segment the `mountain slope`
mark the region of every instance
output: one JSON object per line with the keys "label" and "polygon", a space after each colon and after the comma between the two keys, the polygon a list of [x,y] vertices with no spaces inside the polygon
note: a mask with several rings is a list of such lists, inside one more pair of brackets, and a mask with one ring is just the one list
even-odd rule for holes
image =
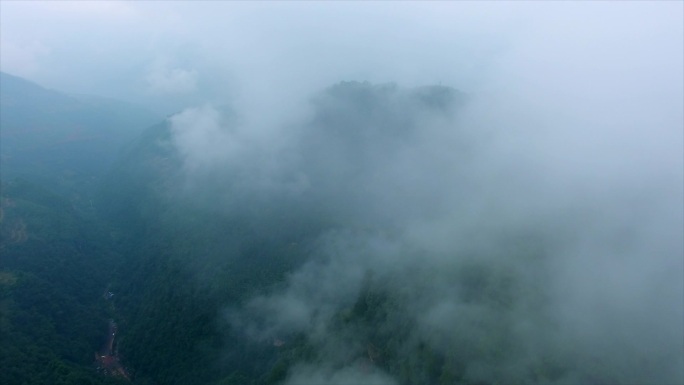
{"label": "mountain slope", "polygon": [[34,184],[20,180],[2,183],[0,198],[0,341],[0,364],[2,381],[6,384],[112,384],[120,382],[103,377],[95,371],[93,354],[102,344],[107,328],[108,310],[102,295],[110,278],[110,274],[118,259],[108,246],[106,234],[100,224],[80,215],[68,201]]}
{"label": "mountain slope", "polygon": [[73,192],[75,184],[92,186],[94,180],[110,166],[122,146],[139,134],[141,130],[159,120],[156,115],[139,107],[114,100],[87,96],[70,96],[57,91],[46,89],[27,80],[0,72],[0,176],[6,181],[17,176],[22,176],[63,192]]}
{"label": "mountain slope", "polygon": [[[313,114],[287,130],[292,140],[279,151],[240,142],[241,121],[215,109],[191,109],[149,129],[132,147],[107,179],[97,205],[118,227],[126,260],[114,285],[126,317],[120,344],[138,381],[172,383],[273,384],[282,382],[289,371],[303,360],[316,359],[320,352],[301,335],[272,335],[256,341],[248,331],[255,319],[237,320],[240,308],[248,307],[256,294],[281,288],[291,274],[314,259],[330,233],[364,231],[391,226],[397,197],[405,196],[406,192],[388,190],[378,175],[386,170],[401,174],[406,150],[421,140],[424,120],[449,121],[465,100],[464,94],[445,86],[405,89],[392,84],[382,85],[345,81],[322,91],[312,99]],[[202,135],[201,121],[208,117],[217,117],[221,131],[210,134],[216,149],[192,149],[193,140],[183,140],[184,135]],[[366,329],[382,322],[366,314],[375,313],[385,301],[377,301],[357,313],[366,320],[348,319]],[[240,158],[223,163],[209,157],[223,158],[236,140],[235,151],[245,151]],[[370,208],[361,206],[361,202],[377,199],[377,194],[385,194],[387,201]],[[277,158],[275,172],[264,161]],[[412,182],[394,187],[413,190]],[[285,346],[279,345],[277,337],[288,338]]]}
{"label": "mountain slope", "polygon": [[114,384],[122,382],[96,373],[94,354],[101,349],[108,329],[108,320],[112,315],[112,308],[103,298],[103,294],[120,259],[114,248],[106,225],[95,217],[92,193],[122,147],[158,118],[145,110],[123,102],[90,96],[71,96],[41,87],[23,79],[0,72],[0,341],[0,371],[3,384]]}

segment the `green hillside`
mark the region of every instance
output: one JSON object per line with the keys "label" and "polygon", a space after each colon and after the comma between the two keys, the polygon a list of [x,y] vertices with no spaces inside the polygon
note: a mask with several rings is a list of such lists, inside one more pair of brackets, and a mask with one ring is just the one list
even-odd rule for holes
{"label": "green hillside", "polygon": [[95,179],[109,168],[123,146],[135,138],[145,128],[158,121],[159,117],[145,109],[119,101],[84,95],[73,96],[44,88],[27,80],[4,73],[0,73],[0,156],[0,175],[4,181],[20,176],[40,183],[61,193],[68,193],[81,196],[86,191],[91,192],[96,183]]}
{"label": "green hillside", "polygon": [[[407,88],[398,85],[341,81],[309,98],[309,112],[259,138],[248,116],[228,108],[206,106],[187,109],[141,131],[146,115],[135,108],[107,100],[69,97],[3,74],[2,112],[3,176],[0,194],[0,369],[3,384],[209,384],[222,385],[329,384],[432,384],[489,385],[511,383],[550,384],[635,384],[671,380],[672,350],[656,350],[660,339],[624,339],[645,348],[644,352],[612,348],[615,336],[593,335],[607,350],[589,351],[569,330],[561,305],[552,302],[557,253],[573,241],[583,221],[561,211],[550,223],[546,214],[515,223],[502,201],[517,198],[497,169],[478,164],[488,135],[475,135],[464,111],[470,100],[466,94],[444,85]],[[492,192],[488,187],[493,179],[505,187]],[[491,193],[506,197],[492,201]]]}
{"label": "green hillside", "polygon": [[106,336],[107,320],[111,315],[102,296],[119,257],[108,245],[107,236],[100,224],[79,214],[67,200],[41,187],[22,180],[2,183],[0,197],[0,329],[0,363],[3,384],[114,384],[119,382],[105,378],[94,369],[94,354]]}

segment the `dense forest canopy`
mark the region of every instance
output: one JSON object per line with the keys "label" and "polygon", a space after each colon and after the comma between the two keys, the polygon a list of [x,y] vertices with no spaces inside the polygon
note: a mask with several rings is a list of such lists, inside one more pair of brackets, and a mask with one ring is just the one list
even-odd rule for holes
{"label": "dense forest canopy", "polygon": [[[576,280],[575,263],[564,260],[568,253],[580,255],[587,242],[603,249],[606,255],[592,257],[597,264],[637,257],[625,244],[655,241],[638,223],[612,223],[624,214],[598,197],[551,210],[540,202],[550,182],[525,173],[500,182],[507,194],[482,196],[481,185],[491,183],[504,164],[490,158],[494,142],[468,127],[469,96],[445,86],[406,88],[393,84],[342,81],[311,97],[312,113],[266,138],[250,136],[249,125],[234,109],[208,106],[185,110],[148,129],[128,145],[83,208],[78,193],[88,186],[74,184],[70,201],[44,189],[60,186],[18,179],[3,183],[3,285],[7,342],[4,357],[15,381],[128,381],[122,376],[98,376],[92,356],[102,344],[108,321],[117,319],[117,358],[126,364],[126,377],[137,383],[399,383],[600,382],[629,383],[667,380],[677,375],[678,344],[663,345],[677,337],[663,313],[670,302],[662,299],[638,309],[598,301],[609,313],[584,313],[581,328],[576,317],[592,298],[571,298],[565,280]],[[29,369],[33,349],[43,349],[59,367]],[[602,324],[616,316],[631,338]],[[511,200],[528,205],[523,216],[510,209]],[[608,240],[596,239],[589,223],[604,229]],[[520,182],[536,184],[534,190],[515,191]],[[678,251],[672,243],[662,251],[676,256]],[[660,330],[650,330],[652,323],[662,323]],[[657,293],[668,296],[668,286]]]}

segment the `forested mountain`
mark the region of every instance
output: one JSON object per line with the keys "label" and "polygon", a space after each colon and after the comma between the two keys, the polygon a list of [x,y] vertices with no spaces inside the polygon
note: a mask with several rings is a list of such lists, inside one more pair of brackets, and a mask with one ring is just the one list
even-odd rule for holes
{"label": "forested mountain", "polygon": [[113,316],[111,307],[103,297],[120,258],[112,244],[108,227],[94,215],[93,194],[125,143],[129,142],[159,118],[142,108],[118,101],[88,96],[71,96],[41,87],[23,79],[0,72],[0,277],[0,342],[0,382],[10,384],[103,384],[120,382],[96,372],[94,354],[105,344],[108,319]]}
{"label": "forested mountain", "polygon": [[414,385],[684,385],[684,1],[489,2],[467,1],[364,2],[136,1],[0,1],[0,385]]}
{"label": "forested mountain", "polygon": [[[625,318],[617,330],[574,322],[577,312],[584,310],[560,290],[559,263],[585,243],[588,225],[605,219],[580,205],[554,211],[540,203],[545,186],[536,175],[513,176],[505,171],[514,156],[493,154],[490,130],[472,122],[471,97],[450,87],[341,82],[312,95],[304,113],[281,120],[280,111],[270,111],[275,126],[265,130],[249,114],[227,107],[206,106],[186,109],[140,132],[132,141],[77,140],[73,149],[54,144],[71,136],[70,125],[82,116],[86,103],[3,75],[2,119],[3,156],[12,175],[26,174],[31,180],[4,177],[2,181],[0,292],[1,369],[4,383],[255,384],[449,384],[552,383],[624,384],[668,381],[679,376],[676,346],[664,342],[674,335],[668,318],[661,329],[643,333],[652,316]],[[118,157],[90,168],[80,167],[93,149]],[[92,122],[111,118],[110,102],[90,103]],[[127,119],[102,125],[103,136],[136,129]],[[92,178],[92,184],[75,177],[73,184],[52,177],[67,170]],[[55,120],[55,136],[24,130]],[[610,239],[624,239],[627,230],[620,228]],[[88,204],[73,199],[74,194],[88,194]],[[624,338],[623,330],[637,331],[638,338]],[[631,307],[610,314],[633,316]],[[38,153],[26,151],[26,143],[35,143]],[[663,313],[659,303],[652,304],[653,315]],[[94,124],[86,132],[99,132]],[[602,313],[591,320],[604,321]]]}
{"label": "forested mountain", "polygon": [[161,118],[143,108],[120,101],[85,95],[70,95],[43,87],[24,79],[0,72],[0,107],[3,111],[0,115],[0,172],[4,180],[20,176],[40,183],[61,193],[82,194],[86,191],[91,192],[97,182],[93,180],[107,170],[118,155],[123,145],[131,141],[145,128],[157,122]]}
{"label": "forested mountain", "polygon": [[111,315],[102,297],[119,257],[110,246],[107,235],[97,221],[78,212],[68,200],[25,180],[12,180],[1,184],[0,205],[0,339],[0,365],[2,382],[6,384],[114,384],[119,382],[104,377],[95,371],[94,354],[104,343],[107,321]]}
{"label": "forested mountain", "polygon": [[[382,192],[374,174],[379,168],[391,167],[401,174],[403,152],[421,140],[420,122],[428,117],[438,122],[451,120],[466,96],[448,87],[401,88],[393,84],[377,85],[347,81],[326,89],[311,100],[315,112],[303,122],[288,129],[295,139],[271,154],[243,142],[244,158],[213,168],[213,160],[178,143],[179,136],[201,134],[183,130],[184,119],[210,115],[226,127],[214,138],[218,147],[240,139],[241,121],[230,111],[199,109],[185,112],[151,129],[131,149],[109,178],[98,203],[105,215],[119,225],[126,261],[121,280],[113,286],[128,313],[120,345],[138,379],[168,383],[208,383],[211,379],[229,383],[278,383],[286,379],[288,368],[304,360],[318,360],[316,349],[303,333],[286,334],[254,340],[243,320],[232,319],[259,293],[284,286],[287,275],[310,260],[315,260],[325,239],[338,232],[381,231],[392,223],[392,207],[359,208],[360,203]],[[355,328],[380,327],[383,320],[372,318],[387,305],[372,285],[362,292],[354,309],[337,314]],[[270,156],[276,157],[276,171],[264,159]],[[366,340],[382,349],[392,349],[379,341]],[[366,295],[378,299],[366,306]],[[358,358],[368,357],[364,346]],[[424,373],[412,363],[411,370]],[[379,189],[364,192],[360,187]],[[400,365],[387,359],[384,364]],[[390,199],[397,192],[387,191]],[[396,333],[409,332],[400,327]],[[408,376],[406,382],[419,378]],[[364,166],[374,164],[376,170]],[[431,374],[436,381],[440,374]]]}
{"label": "forested mountain", "polygon": [[[250,126],[229,111],[205,108],[186,111],[147,131],[110,175],[97,204],[120,230],[125,261],[118,281],[113,286],[126,313],[120,346],[138,381],[169,383],[273,384],[288,381],[295,383],[384,383],[393,377],[401,383],[477,384],[501,381],[508,373],[486,378],[472,372],[470,361],[485,365],[503,365],[517,354],[512,319],[524,307],[531,317],[542,317],[543,292],[513,270],[484,261],[466,251],[438,272],[431,266],[434,250],[402,241],[408,223],[435,220],[451,199],[443,196],[451,191],[432,191],[437,177],[460,174],[474,149],[461,142],[470,134],[458,128],[459,109],[467,100],[464,94],[447,87],[402,88],[396,85],[343,82],[323,91],[310,100],[313,111],[305,120],[286,128],[289,138],[271,137],[278,145],[264,148],[245,137]],[[426,291],[432,279],[446,279],[466,312],[489,310],[496,318],[483,317],[481,326],[461,325],[470,331],[438,330],[458,339],[458,347],[436,343],[434,335],[419,333],[421,320],[415,318],[415,296],[433,296]],[[498,242],[513,255],[529,264],[543,257],[544,242],[534,242],[535,234],[522,231]],[[566,376],[574,368],[560,365],[553,356],[529,364],[531,373],[520,374],[519,381],[549,382]],[[435,139],[454,151],[429,153],[436,146]],[[394,266],[385,266],[376,258],[396,258]]]}

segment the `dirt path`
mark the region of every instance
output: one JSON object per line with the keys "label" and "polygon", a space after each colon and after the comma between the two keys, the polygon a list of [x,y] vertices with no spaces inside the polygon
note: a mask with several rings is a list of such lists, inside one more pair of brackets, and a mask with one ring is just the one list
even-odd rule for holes
{"label": "dirt path", "polygon": [[122,377],[129,381],[130,381],[130,376],[126,370],[120,362],[117,349],[116,348],[116,337],[118,330],[116,322],[112,319],[109,322],[107,338],[106,342],[100,350],[101,351],[95,353],[95,357],[98,370],[102,371],[105,376]]}

